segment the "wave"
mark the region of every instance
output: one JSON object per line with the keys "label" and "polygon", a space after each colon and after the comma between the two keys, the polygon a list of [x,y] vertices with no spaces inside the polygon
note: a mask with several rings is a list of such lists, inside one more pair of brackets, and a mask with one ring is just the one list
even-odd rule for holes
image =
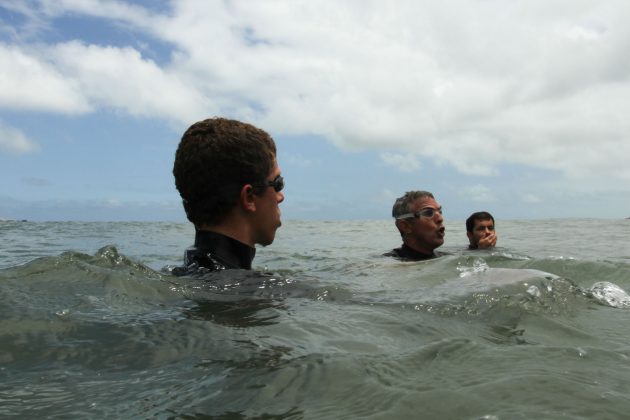
{"label": "wave", "polygon": [[432,407],[425,412],[440,417],[453,417],[449,401],[457,397],[469,404],[500,391],[517,393],[524,388],[540,399],[549,394],[549,387],[540,387],[539,377],[573,394],[587,399],[585,364],[595,373],[605,371],[596,391],[607,392],[621,376],[615,374],[629,354],[623,327],[630,301],[625,289],[629,286],[628,265],[621,262],[576,260],[564,258],[534,258],[503,251],[488,253],[454,253],[434,260],[404,263],[383,257],[303,256],[296,265],[275,273],[229,270],[197,278],[173,277],[168,271],[154,270],[108,245],[92,255],[70,251],[0,270],[0,354],[6,386],[1,392],[0,415],[21,414],[36,417],[190,417],[208,415],[240,417],[275,416],[279,418],[367,416],[375,412],[394,417],[417,414],[417,400]]}

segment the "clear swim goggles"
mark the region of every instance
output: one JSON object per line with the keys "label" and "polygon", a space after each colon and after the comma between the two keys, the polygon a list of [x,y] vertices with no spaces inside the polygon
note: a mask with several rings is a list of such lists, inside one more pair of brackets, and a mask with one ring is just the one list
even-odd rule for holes
{"label": "clear swim goggles", "polygon": [[443,214],[442,208],[436,209],[428,207],[412,213],[407,213],[396,217],[396,220],[425,217],[426,218],[433,218],[436,213]]}

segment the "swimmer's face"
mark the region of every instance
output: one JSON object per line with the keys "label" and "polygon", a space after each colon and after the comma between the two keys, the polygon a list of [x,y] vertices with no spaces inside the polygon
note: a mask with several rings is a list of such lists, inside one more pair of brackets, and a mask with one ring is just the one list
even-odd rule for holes
{"label": "swimmer's face", "polygon": [[444,219],[441,211],[441,207],[434,198],[428,197],[422,197],[415,200],[409,207],[409,212],[414,213],[428,208],[435,210],[432,217],[418,216],[420,217],[400,220],[398,225],[403,234],[403,241],[411,248],[423,253],[429,254],[444,243],[445,231],[443,224]]}
{"label": "swimmer's face", "polygon": [[[275,238],[276,231],[281,225],[281,214],[279,205],[284,199],[284,193],[281,191],[276,191],[273,187],[269,186],[264,189],[265,190],[255,196],[256,204],[256,213],[255,222],[253,227],[254,235],[254,243],[258,243],[264,246],[271,244]],[[280,167],[276,163],[265,181],[275,181],[281,174]]]}
{"label": "swimmer's face", "polygon": [[467,236],[469,237],[470,247],[477,248],[479,244],[479,241],[494,234],[495,230],[494,223],[490,218],[486,220],[475,220],[475,224],[473,228],[472,232],[467,232]]}

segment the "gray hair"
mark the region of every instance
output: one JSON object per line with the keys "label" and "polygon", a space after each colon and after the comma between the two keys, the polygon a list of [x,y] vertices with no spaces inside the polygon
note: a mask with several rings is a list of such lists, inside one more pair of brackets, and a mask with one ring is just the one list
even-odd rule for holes
{"label": "gray hair", "polygon": [[425,191],[410,191],[405,193],[402,197],[397,198],[393,206],[392,211],[392,217],[397,218],[397,217],[410,212],[410,204],[417,199],[427,197],[434,199],[434,197],[432,193]]}

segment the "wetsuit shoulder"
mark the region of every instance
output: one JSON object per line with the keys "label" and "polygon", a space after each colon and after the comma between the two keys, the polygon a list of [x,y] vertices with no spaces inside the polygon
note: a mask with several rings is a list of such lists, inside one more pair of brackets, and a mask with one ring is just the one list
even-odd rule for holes
{"label": "wetsuit shoulder", "polygon": [[195,247],[190,247],[185,252],[183,265],[173,268],[172,273],[176,276],[181,276],[202,275],[209,272],[224,270],[230,268],[211,252],[204,252]]}
{"label": "wetsuit shoulder", "polygon": [[399,259],[403,261],[417,261],[429,259],[439,256],[434,253],[428,254],[421,253],[409,247],[404,243],[400,248],[396,248],[382,255]]}

